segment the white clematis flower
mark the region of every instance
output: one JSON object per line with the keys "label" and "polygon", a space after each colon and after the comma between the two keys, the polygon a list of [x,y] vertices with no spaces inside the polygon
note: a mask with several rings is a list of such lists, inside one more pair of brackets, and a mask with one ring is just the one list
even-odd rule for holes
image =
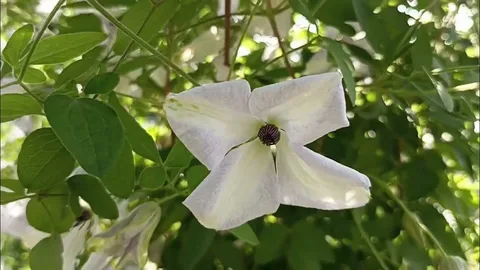
{"label": "white clematis flower", "polygon": [[82,269],[103,269],[109,257],[120,258],[116,267],[121,270],[124,267],[142,267],[146,264],[150,239],[161,217],[161,211],[159,206],[153,202],[146,202],[136,208],[126,217],[119,221],[106,231],[98,234],[89,239],[89,245],[101,247],[101,251],[94,253],[86,264]]}
{"label": "white clematis flower", "polygon": [[[184,202],[201,224],[208,228],[226,230],[236,227],[252,219],[275,212],[281,204],[291,205],[330,210],[360,207],[366,204],[370,198],[370,181],[365,175],[314,152],[303,146],[330,132],[349,125],[346,115],[346,107],[341,73],[332,72],[292,80],[259,88],[252,92],[247,81],[240,80],[200,86],[178,94],[170,94],[167,98],[164,107],[169,124],[177,136],[186,146],[211,172]],[[274,161],[271,150],[271,145],[276,145],[276,160]]]}

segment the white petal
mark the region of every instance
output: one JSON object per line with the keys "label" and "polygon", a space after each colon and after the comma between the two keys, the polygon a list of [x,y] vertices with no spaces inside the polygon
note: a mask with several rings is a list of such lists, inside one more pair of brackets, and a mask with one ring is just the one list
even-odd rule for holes
{"label": "white petal", "polygon": [[107,265],[109,262],[109,258],[110,258],[107,254],[100,252],[93,252],[95,253],[91,253],[88,259],[81,269],[84,270],[88,270],[97,269],[101,270],[105,269]]}
{"label": "white petal", "polygon": [[77,227],[73,228],[68,232],[62,235],[63,245],[63,270],[75,269],[75,262],[77,257],[83,250],[85,245],[86,239],[86,235],[88,231],[91,221],[89,221],[83,224],[82,224]]}
{"label": "white petal", "polygon": [[286,134],[282,132],[282,137],[277,145],[277,156],[276,161],[281,201],[282,204],[292,205],[329,210],[344,209],[359,207],[364,205],[370,200],[370,194],[369,190],[370,184],[369,180],[365,175],[314,152],[305,147],[289,143]]}
{"label": "white petal", "polygon": [[286,131],[292,142],[304,145],[311,142],[328,133],[349,125],[346,115],[346,107],[341,73],[336,72],[331,72],[318,75],[307,76],[300,78],[262,87],[254,90],[250,99],[249,104],[250,111],[265,121],[278,126]]}
{"label": "white petal", "polygon": [[230,149],[254,137],[263,123],[259,119],[249,114],[248,101],[251,93],[247,82],[242,80],[219,83],[203,85],[178,94],[170,94],[165,101],[164,109],[169,123],[174,132],[191,152],[210,170],[219,164]]}
{"label": "white petal", "polygon": [[207,177],[184,202],[203,226],[218,230],[227,230],[239,226],[248,221],[266,214],[275,212],[279,205],[275,172],[273,158],[270,149],[262,144],[258,138],[253,141],[245,144],[229,152],[225,158]]}

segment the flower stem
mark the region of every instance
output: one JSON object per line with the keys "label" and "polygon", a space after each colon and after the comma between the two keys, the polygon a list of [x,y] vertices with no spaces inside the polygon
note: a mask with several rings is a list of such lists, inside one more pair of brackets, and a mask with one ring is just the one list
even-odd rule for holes
{"label": "flower stem", "polygon": [[54,16],[66,0],[59,0],[50,13],[46,19],[40,30],[35,37],[29,50],[26,55],[24,64],[23,65],[20,71],[19,75],[17,79],[21,83],[24,77],[31,58],[43,34],[52,20]]}
{"label": "flower stem", "polygon": [[264,0],[259,0],[255,5],[253,8],[249,17],[245,24],[244,24],[241,36],[239,40],[233,56],[232,61],[231,60],[232,65],[230,65],[228,74],[226,80],[228,81],[230,78],[234,68],[234,64],[238,54],[239,49],[244,38],[250,25],[255,13],[256,9],[260,6],[263,1]]}
{"label": "flower stem", "polygon": [[99,12],[107,19],[119,29],[136,42],[137,44],[145,49],[158,58],[165,65],[170,67],[183,77],[194,85],[198,87],[199,83],[186,73],[179,67],[173,63],[165,56],[159,52],[152,46],[133,32],[127,27],[119,21],[112,15],[96,0],[87,0],[87,2]]}
{"label": "flower stem", "polygon": [[402,209],[408,216],[410,218],[415,221],[418,221],[418,225],[420,229],[424,231],[430,238],[434,243],[440,251],[444,257],[445,257],[449,256],[447,254],[438,240],[434,235],[423,223],[418,216],[413,213],[404,203],[404,202],[397,197],[384,182],[377,178],[373,176],[369,175],[369,177],[387,193]]}
{"label": "flower stem", "polygon": [[[117,63],[113,69],[112,72],[115,72],[119,67],[122,62],[127,56],[129,53],[132,46],[133,46],[134,40],[130,40],[129,44],[128,45],[121,56]],[[136,35],[139,35],[144,28],[147,23],[155,11],[157,9],[158,5],[153,5],[155,6],[151,9],[150,10],[148,14],[143,21],[140,27],[136,33]]]}
{"label": "flower stem", "polygon": [[387,270],[389,269],[383,260],[381,256],[371,241],[369,236],[364,230],[361,224],[361,222],[359,214],[356,210],[352,210],[351,212],[355,223],[361,235],[364,239],[370,249],[382,268],[383,269]]}
{"label": "flower stem", "polygon": [[275,16],[273,12],[272,3],[271,5],[271,0],[266,0],[267,9],[268,17],[270,23],[274,34],[278,41],[278,44],[282,54],[285,64],[287,70],[291,78],[294,78],[294,73],[292,68],[288,59],[288,56],[284,47],[283,46],[281,37],[276,23]]}

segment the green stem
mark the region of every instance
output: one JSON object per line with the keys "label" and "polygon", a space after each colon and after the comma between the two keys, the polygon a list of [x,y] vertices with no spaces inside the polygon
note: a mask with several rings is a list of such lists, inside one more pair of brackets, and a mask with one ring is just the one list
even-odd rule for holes
{"label": "green stem", "polygon": [[26,55],[25,60],[18,77],[17,79],[20,83],[21,82],[25,74],[31,58],[43,34],[52,20],[57,11],[58,11],[65,1],[66,0],[59,0],[55,6],[46,19],[40,30],[35,37],[29,50]]}
{"label": "green stem", "polygon": [[19,83],[20,86],[29,94],[34,98],[41,104],[43,103],[43,100],[40,98],[32,91],[24,84],[23,83]]}
{"label": "green stem", "polygon": [[428,228],[421,222],[420,218],[416,215],[405,205],[403,201],[398,198],[390,189],[387,184],[386,184],[382,181],[376,177],[369,175],[369,177],[387,193],[402,209],[408,216],[410,218],[415,221],[418,221],[418,225],[420,229],[424,231],[430,238],[434,243],[440,251],[444,257],[445,257],[449,256],[447,254],[438,240]]}
{"label": "green stem", "polygon": [[230,79],[238,53],[240,47],[249,27],[254,16],[254,14],[256,10],[261,4],[263,1],[264,0],[259,0],[254,7],[248,19],[244,25],[243,27],[241,36],[239,41],[238,42],[236,49],[233,56],[227,77],[227,81]]}
{"label": "green stem", "polygon": [[288,59],[288,54],[287,56],[286,51],[282,43],[282,40],[277,26],[275,17],[271,2],[270,1],[272,0],[266,0],[268,19],[271,25],[274,34],[278,41],[278,44],[282,54],[284,60],[285,66],[291,78],[294,78],[294,73],[292,68]]}
{"label": "green stem", "polygon": [[138,45],[142,47],[151,53],[158,58],[164,64],[170,67],[187,80],[191,82],[194,85],[198,87],[199,83],[186,73],[179,67],[173,63],[165,56],[159,52],[152,46],[129,29],[122,23],[119,21],[104,8],[98,1],[94,0],[87,0],[87,2],[99,12],[120,30],[125,34],[135,41]]}
{"label": "green stem", "polygon": [[478,71],[480,68],[480,66],[478,65],[468,65],[466,66],[462,66],[446,68],[444,69],[440,68],[432,70],[431,72],[433,75],[437,75],[439,74],[452,72],[467,71],[474,70]]}
{"label": "green stem", "polygon": [[383,260],[382,257],[373,244],[370,240],[370,239],[369,235],[365,232],[361,224],[361,222],[360,218],[358,214],[355,210],[352,210],[352,215],[355,223],[361,235],[364,239],[370,249],[382,268],[383,269],[387,270],[389,269]]}
{"label": "green stem", "polygon": [[[115,72],[119,67],[122,62],[127,56],[129,54],[130,50],[134,43],[134,40],[130,40],[130,41],[127,47],[124,51],[114,68],[113,68],[112,72]],[[139,35],[144,28],[147,23],[157,8],[159,6],[155,5],[149,12],[147,16],[145,18],[140,27],[136,33],[136,35]]]}
{"label": "green stem", "polygon": [[183,193],[175,193],[177,194],[173,194],[162,199],[155,201],[160,205],[171,200],[181,196],[185,196],[185,194]]}
{"label": "green stem", "polygon": [[116,95],[125,97],[142,102],[149,103],[160,108],[162,107],[163,103],[164,102],[157,102],[142,98],[135,97],[130,95],[118,92],[115,92]]}

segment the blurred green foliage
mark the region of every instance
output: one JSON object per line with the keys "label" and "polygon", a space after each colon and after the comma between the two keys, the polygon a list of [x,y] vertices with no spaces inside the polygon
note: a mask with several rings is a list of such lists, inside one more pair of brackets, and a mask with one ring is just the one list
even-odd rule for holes
{"label": "blurred green foliage", "polygon": [[[125,25],[195,80],[202,83],[226,80],[225,70],[232,69],[232,77],[246,78],[253,88],[305,75],[340,68],[344,76],[350,125],[310,144],[311,149],[368,175],[372,182],[372,201],[363,208],[330,212],[282,205],[276,214],[248,222],[253,231],[217,232],[202,227],[181,203],[186,194],[199,184],[208,172],[171,133],[160,106],[166,94],[190,89],[193,84],[170,68],[145,48],[137,44],[85,1],[68,0],[53,17],[30,60],[21,85],[16,81],[21,74],[32,43],[31,25],[35,27],[35,38],[54,4],[45,12],[40,7],[51,1],[25,0],[2,0],[2,96],[2,112],[1,149],[2,179],[22,179],[22,166],[35,167],[53,160],[22,160],[22,152],[47,151],[41,142],[24,145],[25,136],[33,141],[34,130],[52,125],[60,151],[69,152],[87,172],[101,178],[95,193],[88,193],[88,187],[68,187],[69,199],[48,197],[54,191],[67,190],[64,177],[73,171],[67,168],[57,180],[58,170],[54,168],[42,172],[48,178],[18,198],[38,196],[39,207],[56,212],[50,217],[27,216],[31,225],[54,226],[43,230],[49,232],[57,226],[71,225],[73,203],[67,201],[85,198],[102,217],[116,216],[116,207],[102,207],[102,201],[129,197],[132,204],[151,199],[161,203],[162,216],[151,240],[149,260],[166,269],[292,269],[296,270],[347,269],[454,269],[467,261],[470,269],[477,269],[480,258],[479,239],[479,31],[478,2],[473,0],[318,0],[299,0],[277,1],[272,12],[263,4],[252,13],[256,1],[242,0],[233,15],[230,48],[224,49],[224,15],[217,16],[217,0],[166,0],[162,1],[108,0],[97,1]],[[26,246],[6,235],[2,235],[1,247],[2,263],[14,269],[26,269],[29,265]],[[108,119],[108,125],[116,127],[115,134],[92,137],[92,145],[110,154],[96,158],[77,144],[88,127],[103,128],[100,118]],[[272,32],[267,20],[254,21],[244,37],[242,31],[250,15],[263,19],[270,11],[275,16],[285,56],[277,45],[277,37],[264,38],[254,31]],[[226,51],[231,58],[240,40],[239,55],[229,68],[219,63]],[[76,106],[78,121],[70,122],[63,117],[67,105]],[[3,196],[18,195],[2,180],[2,186],[14,192]],[[90,251],[86,249],[81,256],[83,264]],[[43,105],[40,112],[33,96]],[[159,184],[147,178],[162,178]],[[87,93],[77,90],[89,86]]]}

